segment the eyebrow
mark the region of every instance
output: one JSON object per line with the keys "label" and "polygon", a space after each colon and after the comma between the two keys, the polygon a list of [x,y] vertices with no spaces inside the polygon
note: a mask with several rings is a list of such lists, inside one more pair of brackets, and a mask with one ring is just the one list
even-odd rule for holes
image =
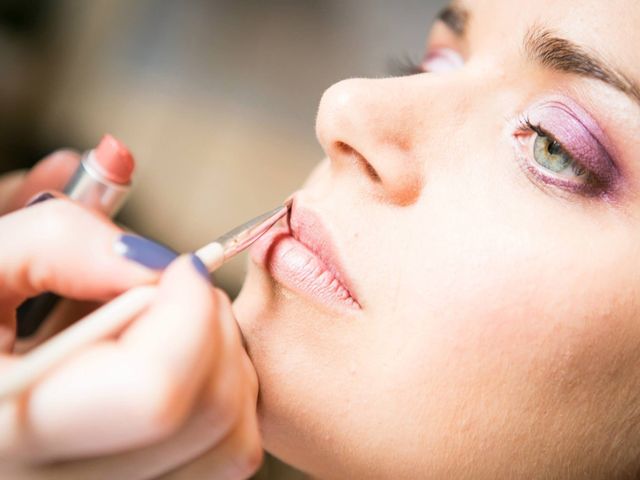
{"label": "eyebrow", "polygon": [[457,1],[453,1],[452,3],[444,8],[438,13],[437,18],[439,20],[446,24],[457,36],[462,37],[465,35],[470,16],[469,10],[465,8]]}
{"label": "eyebrow", "polygon": [[[597,54],[569,40],[556,36],[551,31],[533,25],[525,36],[523,45],[526,56],[546,68],[562,72],[599,80],[610,85],[627,95],[633,100],[640,105],[640,86],[627,75],[611,66]],[[459,0],[454,0],[450,5],[446,7],[439,13],[437,18],[450,28],[459,37],[464,37],[468,29],[471,13]]]}
{"label": "eyebrow", "polygon": [[555,70],[603,81],[631,97],[636,102],[640,105],[640,87],[628,76],[612,67],[595,53],[589,52],[584,48],[566,39],[555,36],[548,30],[533,26],[528,32],[524,40],[524,50],[528,56],[545,67]]}

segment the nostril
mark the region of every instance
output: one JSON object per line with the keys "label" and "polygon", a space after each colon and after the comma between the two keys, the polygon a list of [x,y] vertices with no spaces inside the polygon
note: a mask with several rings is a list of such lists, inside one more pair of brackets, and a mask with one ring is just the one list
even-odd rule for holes
{"label": "nostril", "polygon": [[364,169],[365,173],[369,176],[371,180],[377,183],[381,183],[382,181],[381,177],[371,163],[362,155],[356,150],[347,144],[339,140],[336,144],[336,148],[341,155],[355,160],[357,165]]}

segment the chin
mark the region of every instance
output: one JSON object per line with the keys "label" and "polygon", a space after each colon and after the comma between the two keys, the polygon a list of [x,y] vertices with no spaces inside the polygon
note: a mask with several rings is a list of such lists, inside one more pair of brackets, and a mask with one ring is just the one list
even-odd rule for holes
{"label": "chin", "polygon": [[316,337],[314,325],[326,324],[327,319],[316,317],[323,314],[297,295],[282,287],[262,268],[252,263],[240,294],[234,303],[233,308],[245,341],[247,350],[256,370],[260,385],[258,404],[258,413],[265,450],[287,463],[307,472],[318,472],[318,458],[323,456],[318,451],[318,435],[324,436],[321,419],[331,412],[319,412],[317,406],[309,405],[305,392],[318,392],[318,378],[307,373],[317,371],[317,346],[307,339]]}

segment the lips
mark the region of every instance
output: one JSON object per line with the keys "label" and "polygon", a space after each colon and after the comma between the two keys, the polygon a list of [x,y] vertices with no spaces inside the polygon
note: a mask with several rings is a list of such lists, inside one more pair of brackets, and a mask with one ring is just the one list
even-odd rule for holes
{"label": "lips", "polygon": [[282,285],[312,300],[332,309],[361,309],[360,305],[353,294],[340,260],[339,254],[332,241],[328,231],[317,214],[294,203],[288,224],[278,225],[265,234],[251,249],[251,256],[254,262],[262,266]]}

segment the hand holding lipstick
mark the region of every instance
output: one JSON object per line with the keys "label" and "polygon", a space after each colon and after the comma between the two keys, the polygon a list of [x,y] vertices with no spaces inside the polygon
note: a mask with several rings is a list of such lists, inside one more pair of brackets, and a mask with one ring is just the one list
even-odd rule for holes
{"label": "hand holding lipstick", "polygon": [[[182,466],[187,478],[201,478],[205,473],[220,478],[245,478],[258,467],[262,454],[255,410],[258,381],[244,348],[226,296],[211,286],[200,262],[191,255],[174,260],[176,254],[144,238],[124,234],[105,217],[97,215],[61,197],[0,216],[0,374],[21,360],[11,352],[15,334],[15,307],[27,297],[46,290],[76,299],[104,301],[139,284],[158,283],[158,294],[149,308],[132,320],[126,330],[80,351],[51,372],[24,395],[0,404],[0,478],[152,478]],[[18,187],[17,194],[23,197],[51,184],[35,182],[38,166],[27,178],[35,183]],[[59,165],[72,166],[78,160],[66,155]],[[67,460],[63,463],[47,463],[53,460]]]}

